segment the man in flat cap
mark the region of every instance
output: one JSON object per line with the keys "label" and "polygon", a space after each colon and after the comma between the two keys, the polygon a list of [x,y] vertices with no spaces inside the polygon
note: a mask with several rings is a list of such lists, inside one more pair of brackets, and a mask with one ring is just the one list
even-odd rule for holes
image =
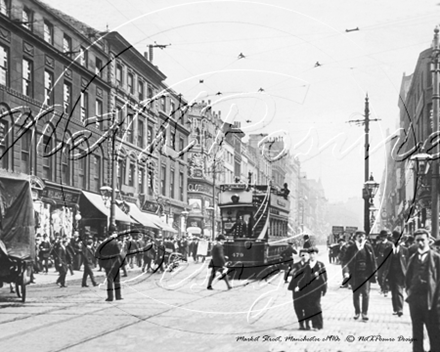
{"label": "man in flat cap", "polygon": [[383,276],[389,285],[391,292],[392,298],[393,314],[399,316],[399,317],[403,315],[403,303],[404,301],[403,292],[405,285],[405,279],[407,266],[409,257],[408,255],[408,251],[400,242],[403,235],[397,230],[392,231],[392,237],[393,245],[385,253],[385,259]]}
{"label": "man in flat cap", "polygon": [[410,313],[412,322],[413,352],[424,352],[423,343],[423,330],[425,324],[428,334],[431,351],[439,351],[440,345],[440,324],[439,320],[440,314],[440,255],[429,247],[430,233],[425,229],[421,228],[414,231],[414,237],[418,247],[417,251],[409,260],[405,281],[408,296],[406,301],[409,303]]}
{"label": "man in flat cap", "polygon": [[[354,320],[357,320],[362,312],[362,321],[369,321],[368,315],[370,284],[371,283],[377,282],[375,277],[377,268],[376,260],[373,248],[370,243],[366,240],[366,233],[361,230],[357,230],[354,235],[355,242],[349,246],[346,253],[348,272],[344,274],[349,281],[353,292],[353,302],[355,310]],[[362,308],[360,304],[360,297],[362,294]]]}

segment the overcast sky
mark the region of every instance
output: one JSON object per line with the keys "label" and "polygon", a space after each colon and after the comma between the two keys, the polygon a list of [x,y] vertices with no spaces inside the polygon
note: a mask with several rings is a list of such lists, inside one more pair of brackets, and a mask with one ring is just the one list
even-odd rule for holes
{"label": "overcast sky", "polygon": [[396,0],[380,1],[327,0],[207,1],[157,0],[43,0],[48,4],[65,12],[99,30],[118,31],[141,52],[147,51],[148,44],[172,44],[163,50],[155,48],[153,61],[167,76],[166,83],[187,99],[210,100],[215,111],[221,111],[223,117],[240,121],[246,134],[266,132],[284,136],[292,154],[300,157],[302,168],[309,178],[320,179],[329,201],[341,201],[353,196],[360,197],[364,179],[364,139],[363,128],[346,122],[363,118],[364,102],[367,92],[370,99],[371,117],[382,121],[372,123],[370,136],[372,152],[370,166],[376,180],[380,181],[384,172],[385,148],[378,147],[385,138],[387,129],[392,133],[398,125],[398,96],[402,76],[413,72],[419,53],[430,46],[440,13],[440,8],[435,1]]}

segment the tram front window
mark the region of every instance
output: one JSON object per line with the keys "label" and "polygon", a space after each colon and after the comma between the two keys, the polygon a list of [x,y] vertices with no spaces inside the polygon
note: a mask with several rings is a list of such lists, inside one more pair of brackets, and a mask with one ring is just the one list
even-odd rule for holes
{"label": "tram front window", "polygon": [[235,222],[232,226],[227,232],[228,234],[232,234],[235,238],[251,238],[252,236],[252,232],[253,222],[252,213],[250,212],[248,213],[238,213]]}

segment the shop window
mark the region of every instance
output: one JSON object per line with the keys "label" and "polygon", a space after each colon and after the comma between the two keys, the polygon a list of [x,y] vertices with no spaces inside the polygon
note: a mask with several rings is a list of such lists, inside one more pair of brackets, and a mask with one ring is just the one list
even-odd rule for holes
{"label": "shop window", "polygon": [[9,78],[9,53],[7,48],[1,45],[0,46],[0,84],[7,86],[8,86]]}
{"label": "shop window", "polygon": [[33,85],[33,62],[27,59],[23,59],[22,62],[22,94],[29,97],[32,97]]}

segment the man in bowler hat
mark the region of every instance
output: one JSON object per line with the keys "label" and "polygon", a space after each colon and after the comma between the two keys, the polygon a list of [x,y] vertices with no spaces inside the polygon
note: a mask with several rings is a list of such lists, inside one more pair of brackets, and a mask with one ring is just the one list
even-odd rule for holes
{"label": "man in bowler hat", "polygon": [[100,244],[97,250],[96,255],[100,262],[102,267],[105,269],[107,281],[107,297],[106,301],[113,301],[115,295],[116,300],[122,300],[120,280],[120,268],[124,259],[122,253],[121,248],[118,242],[116,229],[112,225],[110,228],[110,236]]}

